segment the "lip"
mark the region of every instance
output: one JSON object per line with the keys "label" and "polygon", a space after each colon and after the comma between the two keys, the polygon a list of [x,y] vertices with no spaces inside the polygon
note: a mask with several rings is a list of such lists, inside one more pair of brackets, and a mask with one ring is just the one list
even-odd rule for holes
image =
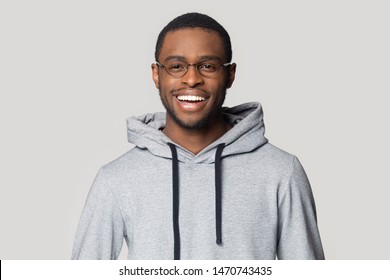
{"label": "lip", "polygon": [[207,99],[209,96],[205,91],[197,89],[187,89],[183,90],[177,90],[173,92],[173,96],[177,97],[178,96],[198,96],[203,97]]}
{"label": "lip", "polygon": [[[174,103],[179,107],[179,110],[186,112],[194,112],[202,110],[207,103],[209,98],[209,97],[204,91],[200,90],[179,90],[173,94],[174,99]],[[197,96],[205,98],[205,100],[201,101],[194,102],[186,101],[180,101],[177,97],[180,96]]]}

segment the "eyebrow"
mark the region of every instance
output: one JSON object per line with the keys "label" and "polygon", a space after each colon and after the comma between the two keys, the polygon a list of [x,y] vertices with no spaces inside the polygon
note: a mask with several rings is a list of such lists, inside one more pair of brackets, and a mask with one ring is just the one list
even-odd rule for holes
{"label": "eyebrow", "polygon": [[[223,61],[217,56],[213,56],[207,55],[209,56],[201,56],[199,59],[199,61],[214,60]],[[187,60],[184,56],[172,55],[174,56],[169,56],[164,60],[165,62],[171,60],[180,60],[187,61]]]}

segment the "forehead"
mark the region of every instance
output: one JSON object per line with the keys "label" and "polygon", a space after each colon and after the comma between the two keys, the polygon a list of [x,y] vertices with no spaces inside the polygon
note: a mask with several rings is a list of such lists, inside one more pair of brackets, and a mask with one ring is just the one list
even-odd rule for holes
{"label": "forehead", "polygon": [[183,57],[189,61],[193,60],[194,61],[203,57],[216,57],[223,61],[225,60],[225,54],[222,40],[219,34],[215,31],[198,28],[187,28],[168,32],[164,40],[159,57],[160,62],[166,60],[168,57],[177,56]]}

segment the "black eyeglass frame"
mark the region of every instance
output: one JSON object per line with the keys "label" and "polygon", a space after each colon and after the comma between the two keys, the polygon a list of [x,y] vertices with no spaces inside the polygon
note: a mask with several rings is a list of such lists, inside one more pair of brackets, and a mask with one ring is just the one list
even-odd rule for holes
{"label": "black eyeglass frame", "polygon": [[184,77],[187,73],[190,66],[194,66],[197,70],[200,75],[204,77],[209,78],[215,77],[219,74],[220,70],[222,67],[226,67],[232,65],[232,63],[230,62],[222,64],[221,63],[217,71],[211,75],[203,75],[198,66],[202,65],[203,64],[208,64],[203,62],[190,64],[185,62],[185,64],[187,64],[186,70],[183,74],[177,75],[175,75],[169,72],[168,69],[165,64],[159,63],[160,62],[155,62],[156,65],[160,68],[165,68],[165,71],[171,76],[175,78],[180,78]]}

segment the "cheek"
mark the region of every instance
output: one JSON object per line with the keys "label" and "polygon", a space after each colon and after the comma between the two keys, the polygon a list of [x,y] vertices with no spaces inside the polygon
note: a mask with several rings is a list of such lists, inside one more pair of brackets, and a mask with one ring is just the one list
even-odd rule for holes
{"label": "cheek", "polygon": [[164,93],[169,92],[173,89],[178,88],[178,85],[180,85],[180,83],[174,79],[164,78],[160,76],[159,82],[159,86],[160,90],[164,91]]}
{"label": "cheek", "polygon": [[215,93],[220,94],[226,91],[226,87],[227,83],[226,79],[222,79],[217,82],[216,82],[212,85],[212,89]]}

